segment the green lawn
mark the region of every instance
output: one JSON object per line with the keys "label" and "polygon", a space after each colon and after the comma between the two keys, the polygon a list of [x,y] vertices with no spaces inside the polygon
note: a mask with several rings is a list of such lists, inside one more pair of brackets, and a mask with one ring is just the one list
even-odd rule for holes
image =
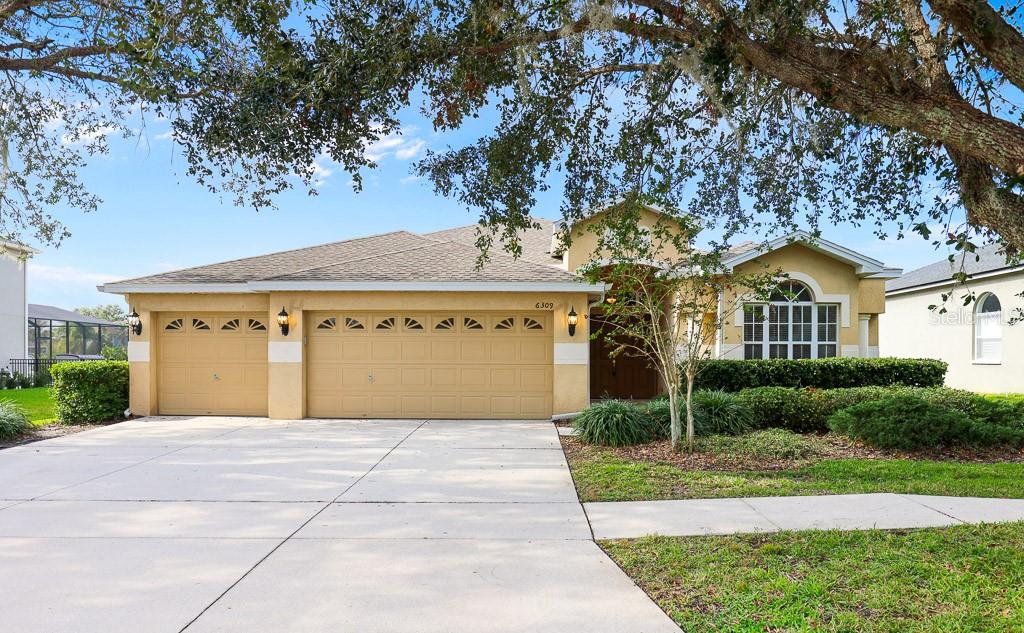
{"label": "green lawn", "polygon": [[857,493],[884,492],[941,495],[1024,498],[1024,463],[975,464],[971,463],[886,459],[826,459],[809,466],[792,470],[733,472],[683,469],[670,464],[628,460],[606,453],[575,455],[570,458],[574,479],[582,501],[610,501]]}
{"label": "green lawn", "polygon": [[56,421],[54,411],[54,406],[49,388],[45,387],[24,389],[0,390],[0,400],[11,400],[18,404],[25,412],[32,423],[38,426]]}
{"label": "green lawn", "polygon": [[964,526],[909,531],[807,532],[719,537],[653,537],[636,540],[602,542],[603,547],[685,631],[761,632],[802,631],[895,633],[912,632],[1024,632],[1024,523],[998,525]]}
{"label": "green lawn", "polygon": [[1012,404],[1024,403],[1024,394],[983,394],[985,398],[994,401],[1006,402]]}

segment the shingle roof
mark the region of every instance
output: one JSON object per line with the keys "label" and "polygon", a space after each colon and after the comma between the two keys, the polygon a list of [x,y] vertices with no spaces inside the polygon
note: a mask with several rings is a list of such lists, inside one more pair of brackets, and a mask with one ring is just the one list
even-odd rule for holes
{"label": "shingle roof", "polygon": [[574,276],[556,267],[515,259],[503,253],[491,252],[488,260],[480,270],[476,268],[479,252],[475,246],[452,242],[435,242],[400,251],[380,254],[359,259],[346,261],[270,278],[266,281],[502,281],[519,282],[542,281],[572,281]]}
{"label": "shingle roof", "polygon": [[[402,231],[332,243],[169,272],[116,282],[110,285],[112,289],[122,284],[139,286],[173,284],[265,282],[274,281],[373,281],[402,282],[406,281],[467,282],[572,282],[576,279],[547,256],[544,263],[538,248],[545,230],[550,230],[550,221],[547,226],[526,233],[523,239],[524,251],[522,259],[515,259],[497,247],[489,253],[489,260],[480,268],[476,268],[479,252],[475,246],[476,226],[472,225],[423,235]],[[549,236],[542,238],[547,246]]]}
{"label": "shingle roof", "polygon": [[435,242],[420,235],[404,231],[389,233],[314,246],[173,271],[116,282],[138,284],[209,283],[226,283],[255,281],[319,266],[329,263],[357,259],[382,253],[393,252]]}
{"label": "shingle roof", "polygon": [[[550,250],[554,226],[554,222],[541,218],[531,218],[540,227],[523,231],[520,236],[522,251],[520,259],[544,265],[556,265],[560,262],[560,258],[552,257]],[[425,237],[446,241],[450,241],[475,246],[478,234],[478,225],[468,225],[424,234]]]}
{"label": "shingle roof", "polygon": [[67,310],[52,306],[37,304],[28,304],[27,318],[49,320],[70,321],[91,324],[119,326],[126,325],[123,324],[81,314],[73,311]]}
{"label": "shingle roof", "polygon": [[886,285],[887,292],[906,289],[938,282],[948,281],[952,282],[952,276],[962,268],[964,272],[971,276],[1006,269],[1017,268],[1019,264],[1007,263],[1005,255],[1000,252],[999,244],[991,244],[978,249],[974,254],[960,255],[954,257],[954,262],[944,259],[906,273],[901,278],[890,280]]}

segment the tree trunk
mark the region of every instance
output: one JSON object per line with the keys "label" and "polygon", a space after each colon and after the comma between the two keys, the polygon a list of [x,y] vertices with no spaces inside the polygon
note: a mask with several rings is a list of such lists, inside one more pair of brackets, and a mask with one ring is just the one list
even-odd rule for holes
{"label": "tree trunk", "polygon": [[687,370],[686,377],[687,382],[686,403],[686,422],[687,420],[686,435],[687,445],[688,451],[692,453],[694,451],[695,433],[695,428],[692,407],[692,401],[693,387],[696,376]]}
{"label": "tree trunk", "polygon": [[682,431],[678,405],[678,386],[668,385],[670,413],[670,436],[672,449],[678,452],[681,448]]}

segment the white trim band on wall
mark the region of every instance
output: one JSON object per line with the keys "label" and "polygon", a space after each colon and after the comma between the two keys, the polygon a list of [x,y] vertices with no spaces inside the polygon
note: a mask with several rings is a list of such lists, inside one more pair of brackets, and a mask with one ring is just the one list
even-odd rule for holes
{"label": "white trim band on wall", "polygon": [[129,341],[127,345],[127,357],[129,362],[150,362],[150,346],[148,341]]}
{"label": "white trim band on wall", "polygon": [[297,341],[295,342],[286,342],[272,341],[268,343],[268,362],[273,363],[302,363],[302,343]]}
{"label": "white trim band on wall", "polygon": [[589,361],[589,343],[554,343],[554,364],[559,365],[587,365]]}

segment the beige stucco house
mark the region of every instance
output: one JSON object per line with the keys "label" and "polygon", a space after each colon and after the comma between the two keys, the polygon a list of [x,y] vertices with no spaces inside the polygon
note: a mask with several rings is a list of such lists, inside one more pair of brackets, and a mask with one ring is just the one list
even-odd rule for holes
{"label": "beige stucco house", "polygon": [[[882,320],[881,353],[886,356],[942,359],[949,364],[946,385],[985,393],[1024,392],[1024,324],[1011,325],[1010,321],[1024,306],[1020,293],[1024,291],[1024,266],[1009,266],[995,244],[979,249],[976,258],[972,256],[950,262],[948,258],[910,272],[901,278],[892,280],[887,284],[886,299],[887,310]],[[966,285],[953,290],[952,275],[962,268],[968,277]],[[928,308],[943,305],[942,295],[952,292],[944,313]],[[962,306],[961,296],[974,292],[976,300],[968,306]]]}
{"label": "beige stucco house", "polygon": [[[522,235],[523,253],[519,259],[494,251],[486,264],[478,268],[475,225],[419,235],[400,231],[106,284],[100,290],[121,294],[139,317],[140,332],[131,334],[129,349],[132,413],[263,415],[274,417],[546,418],[583,409],[593,396],[646,397],[658,387],[652,371],[640,363],[610,362],[601,342],[589,340],[589,314],[605,299],[605,285],[584,283],[572,272],[596,254],[582,222],[568,248],[551,222],[537,219],[539,227]],[[837,245],[799,234],[758,247],[747,243],[731,251],[727,264],[739,268],[761,260],[783,267],[804,291],[795,303],[785,298],[746,312],[764,311],[763,327],[744,326],[742,310],[724,330],[717,352],[721,357],[808,357],[874,354],[878,344],[878,317],[884,310],[883,280],[900,272]],[[656,223],[660,214],[650,209],[641,222]]]}

